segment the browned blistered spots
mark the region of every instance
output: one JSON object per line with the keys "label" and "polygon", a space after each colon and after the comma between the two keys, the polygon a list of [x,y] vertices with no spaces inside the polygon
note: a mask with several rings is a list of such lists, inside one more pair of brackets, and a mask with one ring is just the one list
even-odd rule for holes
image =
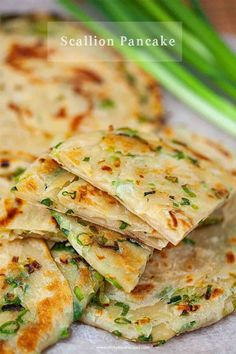
{"label": "browned blistered spots", "polygon": [[15,112],[19,114],[20,112],[21,114],[21,107],[15,103],[13,102],[9,102],[8,104],[8,108],[9,108]]}
{"label": "browned blistered spots", "polygon": [[63,118],[67,117],[67,112],[66,107],[63,107],[59,108],[55,115],[56,118]]}
{"label": "browned blistered spots", "polygon": [[74,116],[72,120],[70,125],[70,129],[72,132],[78,130],[78,128],[80,125],[82,121],[85,117],[85,115],[83,114],[79,114],[75,116]]}
{"label": "browned blistered spots", "polygon": [[165,259],[168,258],[168,255],[164,249],[161,253],[160,251],[160,254],[161,258]]}
{"label": "browned blistered spots", "polygon": [[105,136],[102,142],[109,148],[111,148],[115,150],[122,150],[125,154],[132,153],[147,153],[152,151],[152,149],[146,141],[140,139],[122,135],[122,134],[118,135],[114,134],[110,134],[106,136]]}
{"label": "browned blistered spots", "polygon": [[0,225],[1,227],[5,227],[18,215],[23,212],[22,211],[21,208],[22,208],[23,202],[21,199],[16,198],[14,203],[12,199],[5,199],[4,202],[5,215],[1,218],[0,219]]}
{"label": "browned blistered spots", "polygon": [[210,146],[214,147],[219,152],[226,157],[230,157],[228,158],[232,157],[231,153],[225,149],[224,148],[224,147],[217,143],[208,139],[206,139],[207,144]]}
{"label": "browned blistered spots", "polygon": [[18,263],[19,259],[19,257],[15,256],[12,257],[12,262],[17,263]]}
{"label": "browned blistered spots", "polygon": [[164,126],[163,130],[166,135],[170,137],[172,136],[174,132],[172,128],[169,126],[165,127]]}
{"label": "browned blistered spots", "polygon": [[86,267],[82,267],[84,268],[80,268],[80,283],[84,285],[88,285],[87,284],[90,278],[90,274],[91,276],[89,269]]}
{"label": "browned blistered spots", "polygon": [[139,284],[132,290],[131,294],[138,297],[141,296],[141,297],[145,297],[145,294],[152,292],[150,291],[154,289],[154,285],[150,283],[151,284],[145,283],[147,284],[143,283],[145,284]]}
{"label": "browned blistered spots", "polygon": [[2,158],[4,159],[0,159],[0,167],[3,168],[8,168],[10,165],[10,161],[8,159]]}
{"label": "browned blistered spots", "polygon": [[54,172],[59,167],[58,163],[53,160],[54,159],[46,158],[43,162],[41,159],[41,163],[38,168],[38,173],[41,174],[46,174]]}
{"label": "browned blistered spots", "polygon": [[220,183],[216,183],[213,190],[214,195],[218,198],[228,198],[230,193],[229,192],[225,187],[225,186]]}
{"label": "browned blistered spots", "polygon": [[175,229],[178,225],[178,221],[175,215],[174,211],[169,211],[169,214],[171,218],[171,221],[169,218],[168,223],[168,224],[171,229]]}
{"label": "browned blistered spots", "polygon": [[174,143],[180,145],[184,147],[185,147],[189,146],[187,144],[176,139],[175,139]]}
{"label": "browned blistered spots", "polygon": [[231,171],[233,176],[236,176],[236,170],[233,170]]}
{"label": "browned blistered spots", "polygon": [[135,324],[140,325],[144,325],[150,323],[150,321],[151,321],[149,317],[144,317],[140,319],[139,318],[136,322],[135,320]]}
{"label": "browned blistered spots", "polygon": [[120,167],[121,163],[120,159],[118,158],[114,161],[114,165],[116,168]]}
{"label": "browned blistered spots", "polygon": [[20,186],[19,191],[25,191],[32,192],[36,192],[38,188],[37,184],[32,176],[26,179],[27,180],[22,181],[22,185]]}
{"label": "browned blistered spots", "polygon": [[35,135],[40,134],[44,136],[46,138],[51,138],[52,136],[50,133],[42,131],[39,130],[30,125],[28,121],[24,118],[30,117],[32,116],[32,112],[27,108],[20,106],[17,104],[13,102],[9,102],[8,105],[9,108],[16,113],[16,116],[22,126],[31,133]]}
{"label": "browned blistered spots", "polygon": [[2,155],[1,159],[7,158],[7,160],[13,161],[14,160],[19,161],[19,157],[21,159],[23,159],[28,162],[33,162],[36,158],[37,157],[27,152],[18,150],[19,151],[15,150],[14,151],[6,150],[0,150],[0,154]]}
{"label": "browned blistered spots", "polygon": [[105,257],[100,255],[96,255],[96,257],[100,260],[106,259],[105,258]]}
{"label": "browned blistered spots", "polygon": [[216,288],[212,291],[210,298],[213,299],[223,294],[224,291],[222,290],[224,289]]}
{"label": "browned blistered spots", "polygon": [[29,117],[32,117],[32,112],[29,108],[20,106],[14,102],[9,102],[8,105],[9,108],[16,113],[21,116],[23,114]]}
{"label": "browned blistered spots", "polygon": [[[184,229],[189,229],[189,226],[190,228],[192,224],[193,226],[193,222],[188,222],[185,220],[181,218],[180,217],[179,221],[182,225]],[[188,219],[190,219],[189,217]]]}
{"label": "browned blistered spots", "polygon": [[102,315],[104,311],[103,309],[96,309],[96,316],[102,316]]}
{"label": "browned blistered spots", "polygon": [[88,184],[80,186],[79,187],[77,190],[76,197],[76,201],[82,202],[83,201],[87,203],[88,204],[93,204],[91,199],[88,197],[94,195],[96,191],[95,187],[91,186],[93,185],[86,185]]}
{"label": "browned blistered spots", "polygon": [[48,336],[53,329],[53,323],[57,317],[58,321],[60,314],[64,312],[65,308],[72,307],[72,297],[69,291],[67,283],[62,281],[54,280],[50,286],[47,286],[49,290],[53,291],[53,295],[43,300],[38,304],[37,309],[37,314],[36,323],[29,325],[22,329],[22,332],[17,341],[17,346],[20,352],[35,352],[39,343],[41,339]]}
{"label": "browned blistered spots", "polygon": [[229,239],[229,243],[234,244],[236,244],[236,236],[233,237]]}
{"label": "browned blistered spots", "polygon": [[0,353],[3,354],[14,354],[15,352],[11,349],[8,347],[6,342],[2,340],[0,340]]}
{"label": "browned blistered spots", "polygon": [[[29,68],[24,67],[24,63],[26,60],[33,59],[41,59],[46,60],[48,55],[48,52],[47,47],[44,42],[40,41],[38,41],[35,43],[26,45],[15,43],[12,46],[6,58],[6,63],[14,68],[14,69],[23,71],[28,72],[30,72]],[[52,50],[50,50],[51,54]]]}
{"label": "browned blistered spots", "polygon": [[189,146],[188,148],[186,148],[189,152],[190,150],[190,153],[199,159],[207,161],[211,161],[211,159],[204,155],[199,152],[195,151],[195,150],[190,148]]}
{"label": "browned blistered spots", "polygon": [[227,263],[231,264],[235,262],[235,257],[232,251],[228,251],[226,254],[226,257]]}
{"label": "browned blistered spots", "polygon": [[66,256],[61,256],[60,258],[60,262],[63,264],[68,264],[68,257]]}
{"label": "browned blistered spots", "polygon": [[178,310],[181,311],[182,311],[182,313],[186,314],[190,312],[196,312],[200,307],[200,305],[183,304],[179,304],[177,307]]}
{"label": "browned blistered spots", "polygon": [[95,203],[90,197],[94,196],[95,197],[101,196],[104,200],[105,201],[112,205],[118,204],[118,202],[112,197],[105,192],[100,190],[93,186],[89,184],[84,184],[86,185],[80,185],[77,189],[76,197],[76,201],[81,202],[85,202],[88,204],[95,204]]}
{"label": "browned blistered spots", "polygon": [[58,288],[59,282],[57,281],[55,281],[53,282],[46,287],[47,289],[47,290],[55,292]]}
{"label": "browned blistered spots", "polygon": [[192,275],[187,275],[186,280],[187,283],[191,283],[193,280],[193,279]]}
{"label": "browned blistered spots", "polygon": [[101,78],[98,74],[93,71],[88,69],[78,68],[74,68],[73,71],[73,75],[71,81],[73,88],[76,92],[80,92],[80,88],[83,83],[86,82],[92,82],[97,84],[101,84],[102,83],[102,79]]}
{"label": "browned blistered spots", "polygon": [[81,158],[83,153],[80,148],[78,148],[76,149],[69,150],[66,152],[66,156],[73,162],[77,165],[79,165],[81,161]]}
{"label": "browned blistered spots", "polygon": [[178,218],[178,220],[181,224],[182,222],[182,226],[187,229],[191,226],[193,225],[193,219],[189,216],[185,215],[185,211],[180,209],[176,209],[175,212],[175,214],[180,214],[184,216],[187,220],[186,220],[182,218]]}
{"label": "browned blistered spots", "polygon": [[53,225],[57,226],[57,223],[55,219],[51,216],[50,219],[50,223],[54,224]]}
{"label": "browned blistered spots", "polygon": [[112,172],[112,168],[110,166],[104,165],[101,167],[101,170],[109,172]]}

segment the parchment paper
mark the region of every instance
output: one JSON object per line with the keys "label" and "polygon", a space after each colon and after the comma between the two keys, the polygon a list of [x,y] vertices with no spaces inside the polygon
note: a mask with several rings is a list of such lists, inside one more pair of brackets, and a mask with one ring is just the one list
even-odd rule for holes
{"label": "parchment paper", "polygon": [[[236,353],[236,314],[232,314],[214,325],[189,333],[182,335],[171,340],[163,346],[154,348],[150,345],[145,344],[141,345],[118,339],[104,331],[80,324],[73,324],[71,336],[68,340],[61,341],[46,351],[47,354],[96,354],[100,353],[104,354],[125,353],[131,353],[133,352],[143,354],[147,353],[170,354],[232,354]],[[194,131],[213,138],[229,147],[236,152],[236,139],[224,133],[202,119],[190,109],[177,100],[170,94],[163,92],[167,116],[169,124],[181,124],[188,127]],[[0,0],[0,13],[9,13],[37,11],[56,11],[63,14],[63,10],[57,6],[53,0]],[[236,39],[228,37],[227,39],[236,49]]]}

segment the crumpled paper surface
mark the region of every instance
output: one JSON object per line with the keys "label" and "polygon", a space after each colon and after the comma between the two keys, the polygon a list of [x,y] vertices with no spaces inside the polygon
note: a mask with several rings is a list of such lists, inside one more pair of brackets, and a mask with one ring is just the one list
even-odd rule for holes
{"label": "crumpled paper surface", "polygon": [[[236,353],[236,337],[235,333],[236,325],[236,313],[230,315],[214,325],[189,333],[174,338],[162,346],[153,348],[152,345],[131,343],[122,339],[118,339],[105,331],[80,324],[73,324],[70,338],[60,342],[48,349],[45,354],[94,354],[137,353],[144,354],[148,353],[171,354],[232,354]],[[219,142],[224,144],[236,152],[236,139],[224,133],[203,120],[196,114],[168,93],[164,93],[164,97],[166,110],[167,119],[170,124],[180,124],[194,131],[213,138]],[[56,6],[54,0],[20,0],[13,0],[9,1],[3,0],[0,3],[0,13],[9,13],[37,11],[56,11],[63,14],[63,11]],[[236,39],[227,37],[232,46],[236,48]]]}

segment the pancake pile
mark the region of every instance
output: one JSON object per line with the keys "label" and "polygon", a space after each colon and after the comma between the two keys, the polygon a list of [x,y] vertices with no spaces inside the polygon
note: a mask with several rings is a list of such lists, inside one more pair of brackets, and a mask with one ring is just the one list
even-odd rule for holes
{"label": "pancake pile", "polygon": [[[157,83],[132,64],[91,62],[86,63],[78,56],[76,63],[67,60],[68,53],[57,47],[52,32],[49,37],[49,51],[45,49],[47,37],[43,29],[49,19],[44,17],[29,17],[4,21],[0,33],[3,46],[1,58],[0,129],[0,347],[0,353],[40,353],[48,346],[69,336],[71,322],[76,321],[104,329],[118,337],[141,343],[152,343],[156,346],[163,344],[173,336],[212,324],[236,309],[236,224],[235,220],[236,192],[236,161],[230,151],[215,142],[182,129],[162,126],[161,121],[162,110]],[[78,26],[59,23],[57,31],[72,33],[86,31]],[[49,61],[50,52],[65,57],[64,61]],[[118,55],[106,49],[104,56]]]}

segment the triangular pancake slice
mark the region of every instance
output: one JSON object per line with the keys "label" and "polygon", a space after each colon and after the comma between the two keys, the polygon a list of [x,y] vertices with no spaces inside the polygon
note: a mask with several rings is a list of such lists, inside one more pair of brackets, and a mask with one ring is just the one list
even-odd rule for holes
{"label": "triangular pancake slice", "polygon": [[169,138],[156,135],[143,133],[127,128],[122,128],[117,130],[103,131],[76,135],[53,148],[51,156],[66,169],[116,198],[129,210],[151,225],[160,234],[175,245],[201,222],[222,205],[236,191],[236,184],[235,171],[226,170],[224,166],[216,158],[212,159],[200,153],[182,140],[178,141],[178,133],[175,140],[173,135]]}
{"label": "triangular pancake slice", "polygon": [[51,250],[52,256],[58,267],[68,282],[70,286],[73,297],[74,321],[77,321],[81,316],[84,310],[92,298],[97,292],[99,288],[103,283],[103,277],[98,273],[83,260],[68,242],[61,243],[55,243]]}
{"label": "triangular pancake slice", "polygon": [[126,294],[107,284],[105,292],[96,297],[86,310],[82,318],[83,322],[106,330],[117,336],[131,340],[145,343],[152,342],[157,345],[164,344],[166,340],[176,335],[210,325],[236,310],[236,255],[235,246],[236,242],[235,201],[231,220],[224,224],[199,228],[186,238],[177,247],[168,247],[160,252],[155,252],[136,288],[130,294]]}
{"label": "triangular pancake slice", "polygon": [[118,288],[123,290],[129,292],[135,287],[144,271],[147,262],[152,254],[152,250],[148,247],[138,243],[131,239],[123,237],[121,234],[115,232],[90,223],[78,218],[69,216],[53,211],[52,214],[57,222],[61,230],[66,236],[73,247],[78,253],[82,257],[86,260],[88,264],[103,276],[108,281]]}
{"label": "triangular pancake slice", "polygon": [[0,177],[0,241],[8,241],[17,238],[30,237],[47,239],[53,241],[65,241],[65,236],[60,231],[50,213],[47,209],[37,206],[31,205],[23,200],[15,197],[10,191],[12,183],[5,178]]}
{"label": "triangular pancake slice", "polygon": [[135,238],[152,247],[159,249],[165,247],[168,241],[163,239],[155,230],[142,220],[130,212],[114,198],[90,184],[84,180],[66,171],[50,157],[46,155],[35,162],[21,175],[15,189],[15,194],[20,197],[34,204],[47,207],[70,215],[76,215],[82,218],[107,228]]}
{"label": "triangular pancake slice", "polygon": [[73,319],[73,301],[70,289],[67,282],[55,264],[45,243],[41,240],[29,239],[25,240],[17,240],[0,245],[0,348],[0,353],[39,353],[49,346],[68,335],[68,329]]}
{"label": "triangular pancake slice", "polygon": [[[43,238],[52,241],[64,241],[67,237],[79,254],[96,270],[104,276],[115,282],[126,291],[130,291],[134,288],[145,268],[147,261],[152,253],[152,249],[140,243],[134,241],[114,231],[108,230],[104,228],[97,228],[90,223],[80,220],[78,221],[76,217],[70,217],[56,212],[53,218],[48,209],[44,208],[42,203],[37,206],[28,203],[21,199],[16,198],[12,192],[9,197],[6,191],[6,196],[0,202],[1,207],[0,234],[2,241],[21,237],[32,237]],[[89,245],[84,245],[78,244],[77,236],[81,233],[86,233],[90,239]],[[58,181],[55,186],[60,190]],[[107,240],[107,245],[104,244],[104,240]]]}

